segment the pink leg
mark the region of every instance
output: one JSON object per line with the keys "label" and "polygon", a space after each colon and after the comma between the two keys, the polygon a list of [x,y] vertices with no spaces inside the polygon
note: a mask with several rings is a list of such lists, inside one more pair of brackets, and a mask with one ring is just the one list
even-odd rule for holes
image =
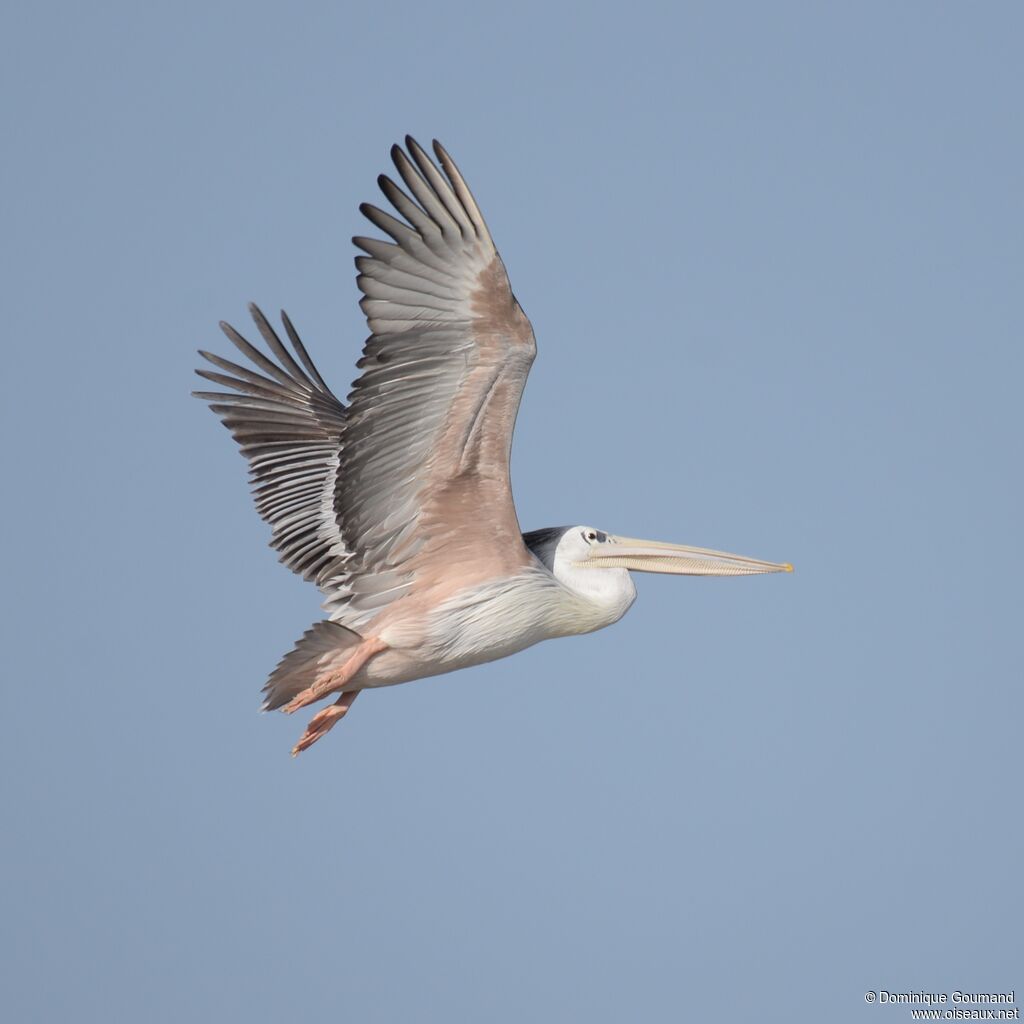
{"label": "pink leg", "polygon": [[307,749],[328,732],[347,712],[361,691],[356,690],[342,694],[335,703],[319,711],[310,721],[303,735],[290,753],[294,757]]}
{"label": "pink leg", "polygon": [[362,641],[353,651],[340,668],[329,671],[317,679],[314,684],[296,695],[282,710],[289,714],[321,699],[332,692],[342,691],[360,669],[371,657],[387,648],[386,644],[378,638],[372,637]]}

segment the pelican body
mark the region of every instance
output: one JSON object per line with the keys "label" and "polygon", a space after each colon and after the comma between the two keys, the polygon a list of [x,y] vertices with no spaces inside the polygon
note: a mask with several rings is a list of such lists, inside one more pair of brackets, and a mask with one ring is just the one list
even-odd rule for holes
{"label": "pelican body", "polygon": [[356,237],[358,281],[370,334],[357,365],[362,371],[344,405],[329,391],[285,312],[281,314],[287,346],[256,306],[249,309],[267,350],[258,349],[225,322],[220,327],[246,360],[244,365],[201,351],[212,367],[196,373],[229,391],[197,392],[228,427],[248,461],[257,510],[272,528],[271,543],[286,566],[320,586],[328,617],[314,624],[279,664],[264,687],[264,709],[293,712],[332,695],[337,699],[314,716],[292,754],[310,747],[341,719],[361,690],[407,682],[505,657],[546,639],[591,632],[621,619],[636,597],[631,570],[709,576],[791,571],[791,566],[682,545],[620,537],[585,525],[521,533],[512,498],[508,463],[516,414],[536,348],[532,328],[511,290],[505,269],[474,198],[447,152],[434,141],[435,161],[408,136],[405,148],[393,147],[392,158],[407,191],[383,174],[377,182],[399,217],[365,203],[360,211],[390,239]]}

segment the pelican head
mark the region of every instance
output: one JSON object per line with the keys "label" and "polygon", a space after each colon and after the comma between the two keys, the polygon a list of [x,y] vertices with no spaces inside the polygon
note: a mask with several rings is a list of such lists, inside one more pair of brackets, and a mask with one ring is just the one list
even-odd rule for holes
{"label": "pelican head", "polygon": [[587,525],[578,525],[534,531],[523,535],[524,542],[559,582],[590,604],[602,610],[596,622],[605,625],[620,618],[631,605],[637,594],[629,571],[638,571],[697,576],[731,576],[793,571],[789,563],[774,563],[704,548],[617,536]]}
{"label": "pelican head", "polygon": [[579,525],[538,531],[524,535],[524,540],[538,558],[558,577],[574,569],[614,569],[698,576],[732,576],[794,571],[791,564],[775,563],[719,551],[685,545],[617,536],[587,525]]}

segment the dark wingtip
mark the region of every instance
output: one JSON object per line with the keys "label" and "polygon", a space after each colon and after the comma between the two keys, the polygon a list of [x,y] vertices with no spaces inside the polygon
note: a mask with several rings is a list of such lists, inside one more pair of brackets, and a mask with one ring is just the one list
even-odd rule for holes
{"label": "dark wingtip", "polygon": [[258,327],[262,329],[261,325],[265,325],[269,328],[269,323],[266,317],[258,305],[251,301],[247,303],[247,309],[251,317]]}
{"label": "dark wingtip", "polygon": [[377,240],[369,238],[366,236],[353,236],[351,240],[354,245],[365,253],[371,253],[370,245]]}
{"label": "dark wingtip", "polygon": [[244,340],[239,332],[229,322],[221,320],[218,324],[221,330],[230,341],[237,347],[239,338]]}
{"label": "dark wingtip", "polygon": [[412,155],[420,154],[425,158],[427,155],[423,148],[411,135],[406,135],[406,147]]}

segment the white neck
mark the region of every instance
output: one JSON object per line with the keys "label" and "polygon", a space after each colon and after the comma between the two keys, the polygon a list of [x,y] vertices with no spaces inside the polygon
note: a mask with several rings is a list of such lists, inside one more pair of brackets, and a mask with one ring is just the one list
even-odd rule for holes
{"label": "white neck", "polygon": [[635,600],[636,591],[629,570],[618,568],[589,567],[580,565],[571,555],[556,549],[551,572],[559,582],[593,608],[595,624],[594,629],[613,623],[623,616]]}
{"label": "white neck", "polygon": [[524,540],[532,552],[559,584],[559,591],[564,596],[549,609],[549,627],[555,631],[550,635],[568,635],[592,631],[614,623],[625,614],[635,599],[636,593],[629,571],[622,568],[600,567],[586,564],[590,558],[591,542],[587,538],[588,534],[596,539],[599,532],[587,527],[555,527],[524,534]]}

